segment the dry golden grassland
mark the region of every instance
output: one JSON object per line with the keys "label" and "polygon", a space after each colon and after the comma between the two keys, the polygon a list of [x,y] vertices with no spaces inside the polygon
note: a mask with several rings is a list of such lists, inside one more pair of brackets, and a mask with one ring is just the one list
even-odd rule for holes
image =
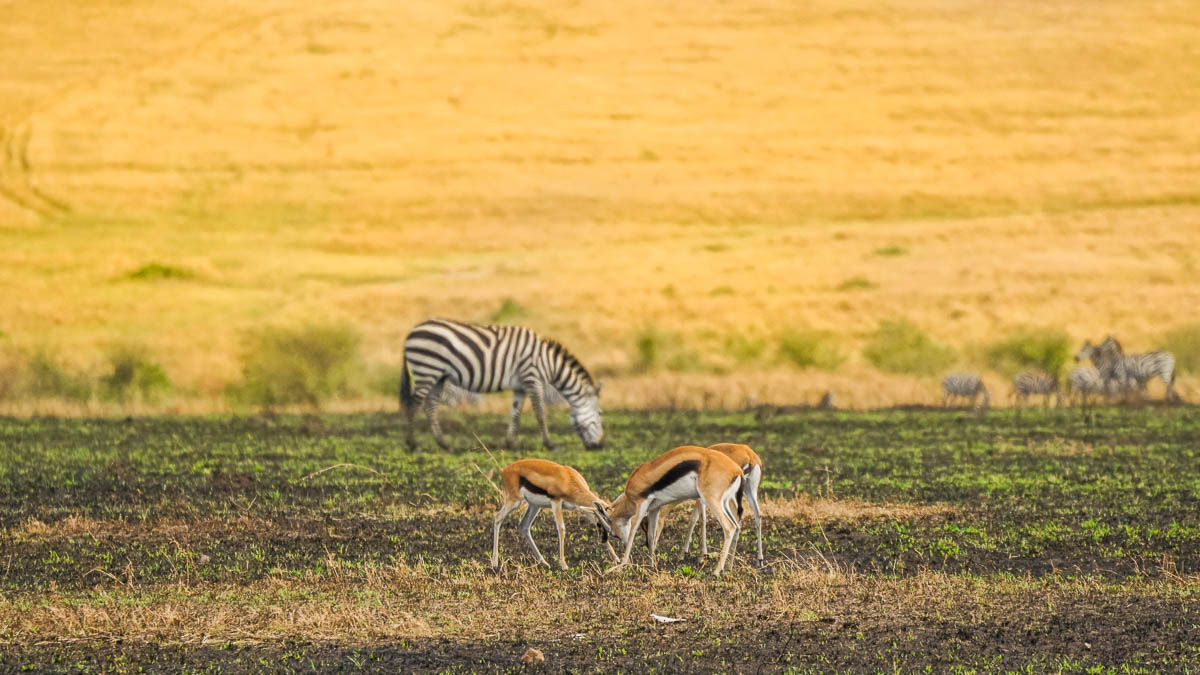
{"label": "dry golden grassland", "polygon": [[[361,329],[370,361],[396,365],[406,329],[429,314],[487,321],[510,297],[520,310],[510,317],[564,340],[594,369],[617,377],[608,403],[812,401],[829,387],[851,406],[938,399],[933,380],[879,374],[859,354],[879,321],[904,317],[961,352],[1018,326],[1053,326],[1080,340],[1115,331],[1132,349],[1150,349],[1169,327],[1192,321],[1200,301],[1200,50],[1200,25],[1193,2],[1140,0],[982,3],[959,0],[638,3],[594,1],[401,3],[393,2],[70,2],[0,3],[0,337],[12,351],[52,348],[76,368],[92,368],[114,341],[145,343],[186,398],[212,399],[239,376],[239,344],[247,329],[303,321],[346,321]],[[781,333],[807,328],[830,331],[848,358],[837,372],[797,371],[773,356]],[[658,330],[674,340],[680,374],[631,377],[637,334]],[[763,355],[745,364],[728,353],[735,335],[764,342]],[[994,399],[1008,390],[996,375]]]}

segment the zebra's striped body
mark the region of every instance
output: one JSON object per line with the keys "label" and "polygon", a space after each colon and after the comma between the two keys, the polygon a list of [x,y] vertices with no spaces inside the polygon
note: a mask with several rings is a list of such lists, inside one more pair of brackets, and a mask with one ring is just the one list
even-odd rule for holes
{"label": "zebra's striped body", "polygon": [[524,327],[469,324],[441,319],[430,319],[414,327],[406,337],[400,399],[407,418],[409,444],[413,443],[413,420],[416,404],[422,404],[437,442],[447,448],[436,415],[436,407],[444,387],[449,384],[468,391],[483,393],[511,390],[515,393],[505,441],[512,445],[525,397],[530,398],[541,429],[543,443],[548,449],[551,445],[545,414],[546,392],[557,391],[570,407],[572,424],[588,448],[600,447],[604,439],[598,400],[599,388],[579,361],[559,343],[545,339]]}
{"label": "zebra's striped body", "polygon": [[1105,393],[1104,381],[1098,368],[1084,366],[1075,368],[1067,377],[1068,395],[1078,395],[1081,405],[1087,405],[1090,395]]}
{"label": "zebra's striped body", "polygon": [[1017,399],[1018,405],[1022,405],[1030,396],[1039,394],[1045,396],[1044,402],[1048,407],[1050,395],[1056,397],[1056,406],[1061,407],[1063,402],[1058,380],[1049,374],[1038,371],[1028,370],[1020,373],[1013,379],[1013,394]]}
{"label": "zebra's striped body", "polygon": [[970,404],[973,409],[976,405],[976,398],[982,395],[983,399],[982,407],[986,409],[990,404],[990,394],[977,373],[952,373],[943,378],[943,407],[947,406],[951,398],[961,397],[970,399]]}
{"label": "zebra's striped body", "polygon": [[1155,351],[1146,353],[1132,354],[1125,357],[1125,366],[1129,379],[1136,385],[1141,393],[1145,393],[1147,384],[1154,377],[1160,378],[1166,387],[1165,400],[1172,400],[1178,396],[1173,390],[1175,359],[1172,353],[1165,351]]}

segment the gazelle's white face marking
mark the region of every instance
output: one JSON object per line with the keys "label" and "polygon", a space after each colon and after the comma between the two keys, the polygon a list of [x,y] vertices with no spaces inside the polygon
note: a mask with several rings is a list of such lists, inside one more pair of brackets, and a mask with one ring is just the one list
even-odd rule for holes
{"label": "gazelle's white face marking", "polygon": [[598,401],[598,394],[583,397],[577,406],[572,407],[570,415],[572,426],[583,441],[586,448],[595,449],[603,446],[604,436],[601,419],[601,412]]}

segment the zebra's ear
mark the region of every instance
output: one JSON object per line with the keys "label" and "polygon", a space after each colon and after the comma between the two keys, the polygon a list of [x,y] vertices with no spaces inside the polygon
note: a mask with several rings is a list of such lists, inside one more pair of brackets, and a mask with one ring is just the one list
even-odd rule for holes
{"label": "zebra's ear", "polygon": [[597,380],[595,390],[597,396],[599,396],[602,391],[604,387],[604,380]]}

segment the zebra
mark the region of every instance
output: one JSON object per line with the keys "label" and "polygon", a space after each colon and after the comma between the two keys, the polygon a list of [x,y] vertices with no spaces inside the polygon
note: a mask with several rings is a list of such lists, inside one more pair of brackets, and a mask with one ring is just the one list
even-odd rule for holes
{"label": "zebra", "polygon": [[1068,395],[1078,394],[1081,405],[1087,406],[1089,395],[1104,393],[1105,389],[1104,381],[1098,369],[1094,367],[1083,366],[1073,369],[1068,377]]}
{"label": "zebra", "polygon": [[1098,345],[1092,345],[1090,341],[1086,339],[1083,346],[1075,356],[1076,363],[1089,358],[1098,370],[1103,384],[1103,388],[1106,398],[1110,398],[1115,394],[1126,391],[1130,388],[1131,380],[1127,368],[1126,359],[1122,348],[1117,340],[1110,335]]}
{"label": "zebra", "polygon": [[982,382],[979,375],[974,373],[953,373],[945,376],[943,380],[943,407],[947,407],[949,400],[953,397],[960,397],[969,398],[972,409],[976,406],[975,399],[982,394],[983,400],[982,409],[987,409],[990,405],[990,395],[986,387]]}
{"label": "zebra", "polygon": [[1178,394],[1173,390],[1175,363],[1175,358],[1171,352],[1161,350],[1145,353],[1132,354],[1125,356],[1125,367],[1131,382],[1136,384],[1141,395],[1145,395],[1148,381],[1156,377],[1160,378],[1166,387],[1165,400],[1169,401],[1178,399]]}
{"label": "zebra", "polygon": [[1126,355],[1118,342],[1112,336],[1108,336],[1099,346],[1093,346],[1087,340],[1076,357],[1076,362],[1089,357],[1100,371],[1105,383],[1105,392],[1109,397],[1114,393],[1132,391],[1136,385],[1138,393],[1144,395],[1148,381],[1156,377],[1160,378],[1166,387],[1165,399],[1169,401],[1178,399],[1178,395],[1173,389],[1175,361],[1173,354],[1167,351],[1159,351]]}
{"label": "zebra", "polygon": [[407,439],[410,447],[414,445],[414,418],[417,404],[421,404],[429,420],[435,440],[443,448],[450,447],[443,436],[436,412],[443,389],[450,384],[468,391],[484,393],[511,390],[514,394],[505,440],[512,447],[525,398],[529,397],[540,427],[543,445],[549,449],[553,448],[546,421],[545,408],[548,392],[556,390],[569,405],[572,425],[588,450],[601,447],[604,439],[598,397],[601,389],[577,358],[558,342],[543,338],[525,327],[469,324],[445,319],[429,319],[415,326],[406,337],[399,397],[407,422]]}
{"label": "zebra", "polygon": [[1013,390],[1012,395],[1017,398],[1018,407],[1024,403],[1030,395],[1041,394],[1045,396],[1044,403],[1048,407],[1050,395],[1054,395],[1056,402],[1056,407],[1062,407],[1063,401],[1058,379],[1044,372],[1032,370],[1027,370],[1016,375],[1013,381]]}

